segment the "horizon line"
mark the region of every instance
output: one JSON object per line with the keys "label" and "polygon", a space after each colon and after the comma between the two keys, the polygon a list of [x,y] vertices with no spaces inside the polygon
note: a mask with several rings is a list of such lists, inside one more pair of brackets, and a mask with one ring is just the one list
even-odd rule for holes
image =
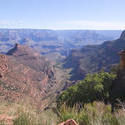
{"label": "horizon line", "polygon": [[23,28],[18,27],[14,28],[15,27],[11,28],[6,28],[8,27],[4,28],[0,27],[0,29],[14,30],[51,30],[55,31],[59,30],[63,31],[61,30],[92,30],[96,31],[100,30],[105,31],[106,30],[110,31],[117,30],[121,31],[125,30],[125,29],[119,29],[121,28],[117,29],[105,29],[101,28],[103,29],[97,29],[99,28],[96,29],[92,29],[94,28],[90,29],[92,28],[85,29],[87,28],[83,29],[85,28],[81,29],[78,29],[74,28],[70,29],[72,28],[67,29],[69,28],[60,29],[46,28],[33,28],[29,27],[31,28],[25,27],[26,28],[22,27]]}

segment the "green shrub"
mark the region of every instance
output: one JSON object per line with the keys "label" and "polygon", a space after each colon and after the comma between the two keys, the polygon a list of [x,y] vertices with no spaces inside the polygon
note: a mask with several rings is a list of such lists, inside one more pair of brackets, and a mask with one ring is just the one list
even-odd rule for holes
{"label": "green shrub", "polygon": [[91,102],[96,101],[103,101],[107,102],[108,98],[109,98],[110,90],[112,85],[112,81],[116,78],[116,75],[111,73],[112,74],[105,72],[102,72],[98,73],[86,75],[88,76],[83,80],[79,82],[79,83],[75,85],[70,87],[61,94],[57,100],[57,103],[58,107],[64,103],[66,103],[66,105],[72,106],[77,103],[82,103],[82,104]]}
{"label": "green shrub", "polygon": [[64,103],[61,107],[59,113],[60,111],[60,117],[61,121],[66,121],[67,119],[71,119],[71,118],[77,121],[78,109],[77,110],[76,106],[72,107],[73,108],[69,107],[67,107]]}

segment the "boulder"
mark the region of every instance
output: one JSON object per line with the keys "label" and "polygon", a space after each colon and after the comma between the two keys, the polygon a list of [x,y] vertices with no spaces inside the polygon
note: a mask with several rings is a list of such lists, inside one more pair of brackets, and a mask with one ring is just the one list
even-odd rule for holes
{"label": "boulder", "polygon": [[57,125],[78,125],[73,119],[69,119],[71,120],[68,120]]}

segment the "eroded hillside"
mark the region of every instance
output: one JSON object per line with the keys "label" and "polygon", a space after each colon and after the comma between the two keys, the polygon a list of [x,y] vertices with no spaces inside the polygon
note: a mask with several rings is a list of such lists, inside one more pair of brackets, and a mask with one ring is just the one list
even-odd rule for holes
{"label": "eroded hillside", "polygon": [[119,52],[123,49],[125,48],[125,31],[123,31],[121,35],[117,40],[111,41],[107,41],[100,45],[92,45],[86,46],[81,49],[77,49],[72,50],[72,51],[69,56],[65,61],[64,66],[66,68],[70,68],[72,69],[71,73],[72,75],[72,79],[76,79],[76,80],[84,78],[85,75],[89,73],[97,72],[101,70],[108,71],[111,69],[112,65],[117,64],[119,62],[119,58],[118,53]]}
{"label": "eroded hillside", "polygon": [[[22,99],[26,100],[29,99],[31,102],[40,106],[40,102],[41,103],[43,98],[45,97],[52,87],[53,87],[57,84],[55,75],[55,71],[52,64],[45,58],[36,52],[26,46],[23,46],[16,44],[15,47],[8,52],[7,55],[1,55],[0,66],[2,67],[0,71],[1,71],[0,86],[0,98],[4,100],[13,101],[17,101]],[[4,72],[4,68],[6,65],[7,67]]]}

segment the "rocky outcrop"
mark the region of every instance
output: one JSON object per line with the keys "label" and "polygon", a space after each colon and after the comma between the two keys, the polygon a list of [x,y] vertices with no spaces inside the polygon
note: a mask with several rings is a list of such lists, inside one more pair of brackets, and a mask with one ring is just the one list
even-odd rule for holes
{"label": "rocky outcrop", "polygon": [[111,94],[110,99],[111,97],[111,103],[114,104],[119,100],[120,101],[124,101],[125,99],[125,69],[119,69],[117,72],[117,79],[114,80],[112,86]]}
{"label": "rocky outcrop", "polygon": [[5,55],[0,55],[0,78],[2,78],[7,71],[8,70],[7,59]]}
{"label": "rocky outcrop", "polygon": [[42,99],[46,97],[48,92],[50,92],[51,88],[56,85],[56,80],[54,74],[55,71],[52,64],[45,58],[30,48],[26,46],[23,46],[16,44],[15,47],[10,50],[7,54],[8,55],[1,55],[0,58],[0,72],[2,76],[2,77],[0,80],[0,97],[1,101],[2,99],[11,101],[28,100],[33,103],[40,106],[41,104],[42,106]]}
{"label": "rocky outcrop", "polygon": [[57,125],[78,125],[73,119],[69,119],[71,120],[68,120]]}

